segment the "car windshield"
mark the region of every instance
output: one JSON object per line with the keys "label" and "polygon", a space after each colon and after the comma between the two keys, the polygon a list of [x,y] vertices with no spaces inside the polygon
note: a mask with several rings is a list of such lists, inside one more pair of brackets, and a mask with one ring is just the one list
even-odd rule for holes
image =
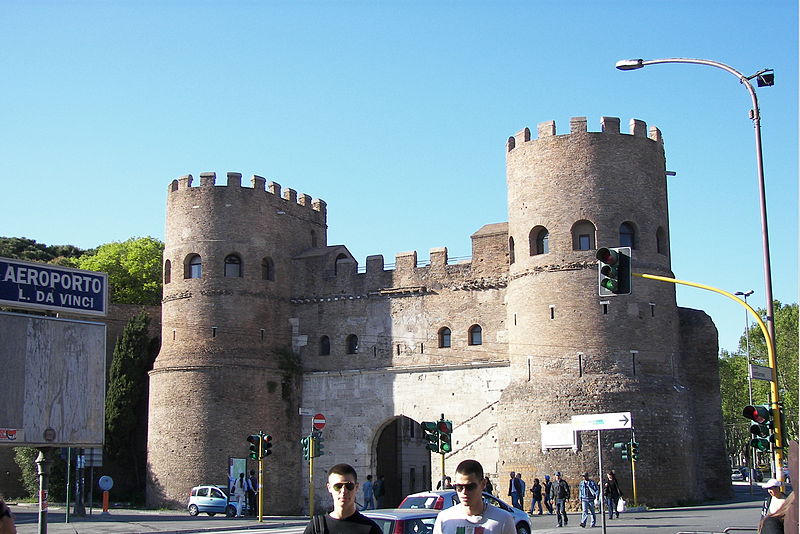
{"label": "car windshield", "polygon": [[401,503],[400,508],[411,509],[433,509],[438,497],[435,495],[430,495],[426,496],[409,496]]}
{"label": "car windshield", "polygon": [[[431,534],[433,531],[433,526],[435,522],[435,517],[430,518],[410,519],[401,522],[403,526],[402,534]],[[371,517],[371,519],[380,527],[383,534],[393,534],[397,520]]]}

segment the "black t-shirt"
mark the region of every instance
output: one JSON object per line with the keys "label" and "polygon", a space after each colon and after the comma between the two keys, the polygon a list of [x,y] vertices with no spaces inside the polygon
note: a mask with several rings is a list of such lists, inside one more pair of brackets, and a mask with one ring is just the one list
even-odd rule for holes
{"label": "black t-shirt", "polygon": [[322,533],[314,533],[314,519],[309,523],[305,529],[304,534],[383,534],[381,529],[375,522],[356,511],[355,513],[343,519],[336,519],[327,514],[324,516],[326,527],[326,532]]}

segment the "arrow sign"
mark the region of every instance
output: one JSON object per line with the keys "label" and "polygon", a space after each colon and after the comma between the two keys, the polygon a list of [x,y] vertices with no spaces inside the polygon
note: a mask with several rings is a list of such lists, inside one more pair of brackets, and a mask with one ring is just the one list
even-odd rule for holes
{"label": "arrow sign", "polygon": [[617,413],[589,414],[572,416],[571,421],[573,431],[605,430],[612,429],[632,429],[632,419],[630,411]]}
{"label": "arrow sign", "polygon": [[326,424],[326,420],[323,414],[319,413],[314,415],[312,419],[312,425],[315,430],[322,430]]}

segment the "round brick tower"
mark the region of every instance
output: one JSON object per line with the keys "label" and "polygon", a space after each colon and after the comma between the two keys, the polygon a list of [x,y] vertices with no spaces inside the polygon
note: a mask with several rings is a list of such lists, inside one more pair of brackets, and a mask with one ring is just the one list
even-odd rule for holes
{"label": "round brick tower", "polygon": [[[290,322],[291,258],[305,249],[326,245],[326,203],[288,189],[281,195],[280,186],[253,175],[251,187],[242,187],[239,173],[228,173],[226,186],[216,186],[214,173],[202,173],[199,187],[192,187],[192,175],[173,181],[168,188],[162,314],[162,347],[150,375],[147,502],[152,505],[185,505],[191,486],[202,484],[226,484],[229,459],[248,457],[247,435],[261,431],[272,434],[274,455],[265,461],[265,509],[270,513],[295,513],[300,511],[301,467],[290,460],[301,456],[296,450],[300,433],[298,412],[300,371],[290,352],[292,333]],[[268,460],[281,457],[280,471]],[[249,461],[247,470],[258,467]]]}
{"label": "round brick tower", "polygon": [[[510,274],[507,295],[507,320],[512,382],[501,397],[500,472],[519,471],[528,480],[561,470],[573,487],[575,498],[580,473],[587,471],[598,480],[596,432],[581,432],[575,448],[551,448],[543,452],[543,435],[552,436],[541,424],[568,424],[572,415],[631,411],[642,458],[637,464],[638,488],[640,500],[652,504],[690,499],[705,491],[682,484],[663,484],[675,472],[694,480],[697,466],[685,451],[692,446],[684,429],[691,418],[691,395],[686,392],[681,349],[681,319],[673,285],[634,278],[631,296],[598,297],[596,248],[632,245],[632,272],[671,276],[664,150],[660,132],[635,119],[630,122],[630,135],[620,133],[618,118],[603,117],[601,132],[587,132],[586,118],[572,118],[570,135],[556,135],[554,121],[538,125],[538,139],[532,139],[527,128],[508,140],[507,150]],[[604,470],[615,469],[626,495],[631,496],[631,469],[611,444],[631,439],[631,431],[613,430],[601,432]]]}

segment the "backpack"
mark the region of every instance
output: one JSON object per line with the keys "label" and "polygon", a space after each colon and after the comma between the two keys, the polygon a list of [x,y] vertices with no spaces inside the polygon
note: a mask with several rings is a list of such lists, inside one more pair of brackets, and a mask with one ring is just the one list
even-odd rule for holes
{"label": "backpack", "polygon": [[326,521],[325,516],[327,514],[315,514],[312,519],[313,527],[313,534],[328,534],[328,530]]}

